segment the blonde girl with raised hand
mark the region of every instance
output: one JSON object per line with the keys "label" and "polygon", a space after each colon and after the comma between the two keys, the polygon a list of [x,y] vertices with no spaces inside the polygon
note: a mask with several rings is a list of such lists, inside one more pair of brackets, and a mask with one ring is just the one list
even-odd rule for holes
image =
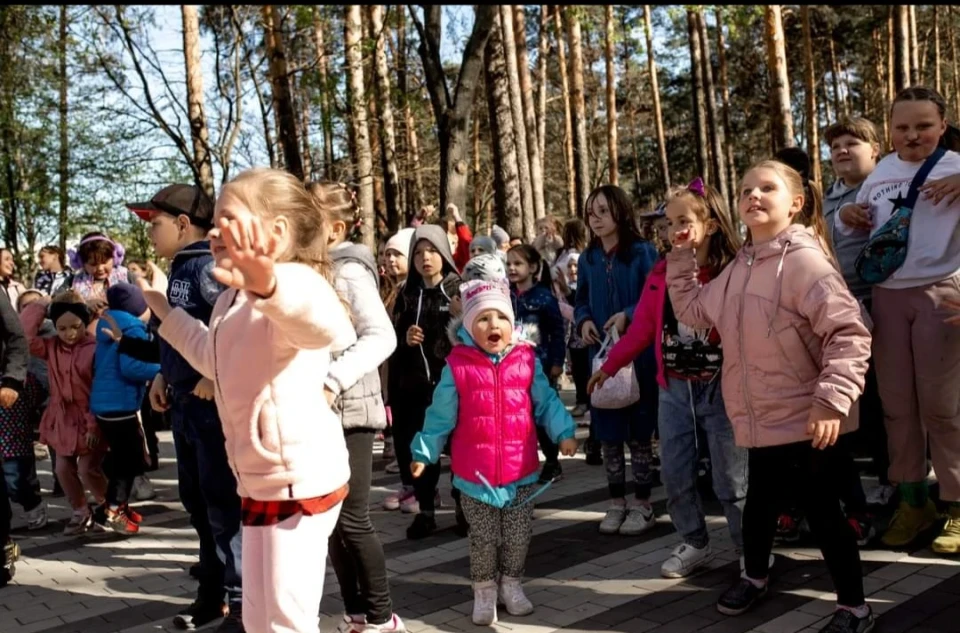
{"label": "blonde girl with raised hand", "polygon": [[210,242],[216,265],[212,276],[231,288],[219,296],[208,327],[179,308],[171,310],[161,292],[147,291],[148,302],[162,322],[158,332],[206,377],[214,381],[215,397],[223,426],[229,463],[234,472],[242,502],[243,625],[251,633],[316,633],[329,539],[348,489],[349,465],[342,427],[316,380],[328,374],[332,352],[350,346],[356,337],[347,313],[331,283],[320,273],[328,267],[324,215],[300,181],[290,174],[276,169],[254,169],[243,172],[223,187],[216,204]]}

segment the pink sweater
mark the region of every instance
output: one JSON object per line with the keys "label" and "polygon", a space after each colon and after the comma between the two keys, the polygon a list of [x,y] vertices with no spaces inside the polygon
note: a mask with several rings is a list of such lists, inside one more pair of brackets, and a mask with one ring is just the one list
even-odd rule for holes
{"label": "pink sweater", "polygon": [[215,396],[224,432],[228,460],[236,476],[240,496],[262,501],[315,498],[335,491],[348,481],[350,472],[341,423],[327,403],[322,384],[328,372],[331,352],[347,347],[357,339],[350,320],[336,292],[322,276],[303,264],[279,264],[276,268],[276,291],[268,300],[235,290],[224,291],[214,307],[209,328],[179,308],[170,312],[158,332],[203,375],[215,381]]}

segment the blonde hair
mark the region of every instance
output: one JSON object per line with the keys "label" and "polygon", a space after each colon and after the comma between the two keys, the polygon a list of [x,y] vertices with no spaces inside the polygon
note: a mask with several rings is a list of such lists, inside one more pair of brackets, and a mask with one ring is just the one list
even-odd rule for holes
{"label": "blonde hair", "polygon": [[343,183],[328,181],[312,181],[305,184],[308,193],[312,196],[315,205],[322,214],[326,222],[343,221],[347,227],[345,240],[356,241],[361,237],[362,221],[362,216],[355,191]]}
{"label": "blonde hair", "polygon": [[291,245],[287,252],[281,255],[278,261],[295,262],[310,266],[332,282],[330,262],[327,253],[327,231],[324,212],[302,182],[288,172],[271,168],[254,168],[243,171],[223,187],[220,198],[229,195],[247,207],[253,214],[265,219],[272,219],[282,216],[288,220],[291,232]]}
{"label": "blonde hair", "polygon": [[739,237],[734,229],[726,202],[720,192],[710,185],[703,184],[703,195],[696,193],[687,186],[674,186],[667,193],[666,204],[676,201],[683,201],[702,223],[713,219],[718,228],[708,239],[708,264],[714,277],[718,275],[723,268],[735,258],[740,247]]}
{"label": "blonde hair", "polygon": [[807,180],[796,170],[785,163],[774,159],[768,159],[755,164],[744,174],[744,179],[748,173],[760,169],[769,169],[775,171],[788,187],[792,195],[804,197],[804,201],[801,211],[794,216],[793,223],[798,223],[812,228],[825,253],[833,265],[837,267],[836,257],[831,243],[822,210],[823,196],[821,187],[814,181]]}

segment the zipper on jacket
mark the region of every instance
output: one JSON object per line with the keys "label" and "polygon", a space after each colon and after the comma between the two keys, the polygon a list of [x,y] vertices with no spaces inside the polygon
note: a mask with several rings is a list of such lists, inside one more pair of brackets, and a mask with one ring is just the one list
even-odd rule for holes
{"label": "zipper on jacket", "polygon": [[[223,320],[236,301],[240,291],[235,291],[229,305],[223,315],[212,329],[209,334],[212,338],[212,351],[215,377],[214,380],[215,394],[221,401],[225,401],[220,385],[217,354],[217,337]],[[239,483],[241,476],[239,468],[234,468],[233,470]]]}
{"label": "zipper on jacket", "polygon": [[[502,467],[502,435],[501,402],[502,392],[500,386],[499,366],[488,359],[493,367],[494,373],[494,392],[495,416],[494,421],[497,430],[496,461],[496,480],[499,486],[503,484]],[[504,357],[501,362],[506,358]]]}
{"label": "zipper on jacket", "polygon": [[744,334],[745,330],[744,321],[746,290],[752,271],[752,265],[754,261],[754,255],[747,255],[746,259],[747,273],[743,284],[740,302],[739,319],[740,336],[739,347],[741,366],[741,380],[745,406],[746,406],[750,425],[750,439],[751,445],[756,445],[755,434],[755,421],[753,409],[748,390],[746,357],[744,347]]}
{"label": "zipper on jacket", "polygon": [[[423,344],[421,342],[418,346],[424,362],[428,382],[432,382],[431,374],[429,364],[423,348]],[[419,326],[419,321],[421,313],[423,297],[423,289],[421,288],[419,293],[415,325]]]}

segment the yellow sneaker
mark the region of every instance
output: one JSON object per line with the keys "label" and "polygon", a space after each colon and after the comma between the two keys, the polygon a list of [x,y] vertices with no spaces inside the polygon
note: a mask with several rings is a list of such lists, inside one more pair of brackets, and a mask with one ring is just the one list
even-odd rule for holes
{"label": "yellow sneaker", "polygon": [[946,554],[955,554],[960,553],[960,508],[953,506],[950,510],[947,516],[947,521],[939,535],[933,542],[931,546],[934,552]]}
{"label": "yellow sneaker", "polygon": [[[925,506],[921,508],[914,508],[905,502],[901,501],[898,508],[894,514],[887,529],[882,538],[882,542],[889,547],[901,547],[909,544],[915,540],[917,536],[932,526],[937,520],[939,516],[934,503],[928,499]],[[960,536],[957,541],[960,543]]]}

